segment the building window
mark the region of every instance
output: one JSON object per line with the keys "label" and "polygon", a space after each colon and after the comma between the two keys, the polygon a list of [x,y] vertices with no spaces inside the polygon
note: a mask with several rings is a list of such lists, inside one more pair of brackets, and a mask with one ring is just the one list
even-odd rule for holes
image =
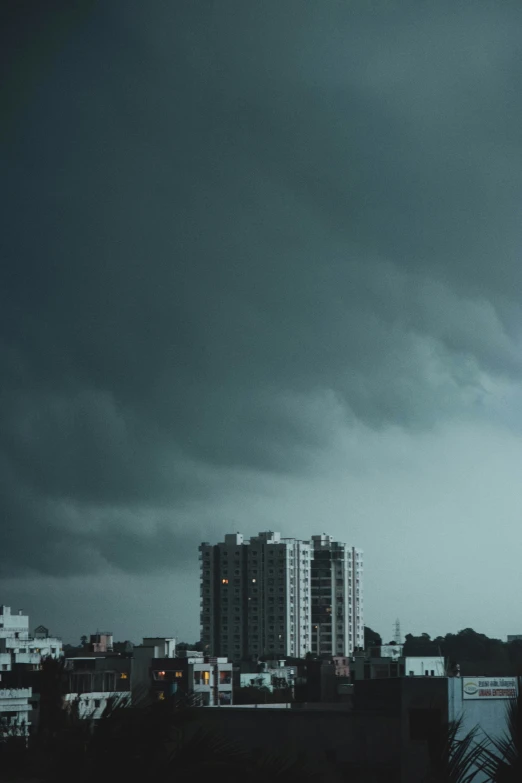
{"label": "building window", "polygon": [[174,672],[174,676],[177,680],[178,679],[183,677],[183,672],[178,670]]}
{"label": "building window", "polygon": [[201,674],[202,680],[204,685],[209,685],[210,681],[210,672],[207,670],[201,672]]}
{"label": "building window", "polygon": [[99,708],[101,705],[101,700],[99,699],[95,699],[94,702],[94,706],[95,708]]}

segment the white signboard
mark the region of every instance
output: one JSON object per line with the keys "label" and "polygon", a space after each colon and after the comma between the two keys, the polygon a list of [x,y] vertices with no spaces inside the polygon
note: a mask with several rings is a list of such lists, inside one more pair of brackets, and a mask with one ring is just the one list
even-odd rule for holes
{"label": "white signboard", "polygon": [[463,695],[463,699],[507,699],[516,698],[518,694],[518,690],[517,679],[513,677],[506,678],[502,677],[493,678],[489,677],[462,677]]}

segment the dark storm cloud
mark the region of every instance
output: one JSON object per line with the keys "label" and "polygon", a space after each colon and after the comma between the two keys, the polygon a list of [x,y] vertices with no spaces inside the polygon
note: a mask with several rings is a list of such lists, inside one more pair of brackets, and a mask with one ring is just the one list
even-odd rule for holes
{"label": "dark storm cloud", "polygon": [[[522,167],[519,40],[521,15],[509,5],[306,3],[161,3],[144,12],[140,2],[103,7],[84,3],[79,16],[58,5],[27,34],[24,66],[18,48],[12,63],[4,152],[7,201],[3,212],[0,368],[2,376],[0,424],[5,536],[1,559],[8,570],[95,571],[107,562],[131,571],[181,563],[201,535],[180,511],[184,503],[226,487],[227,469],[304,471],[308,450],[326,446],[336,427],[357,419],[372,427],[426,427],[447,416],[482,415],[489,402],[482,378],[520,378],[520,186]],[[332,406],[343,410],[343,422],[331,415]]]}

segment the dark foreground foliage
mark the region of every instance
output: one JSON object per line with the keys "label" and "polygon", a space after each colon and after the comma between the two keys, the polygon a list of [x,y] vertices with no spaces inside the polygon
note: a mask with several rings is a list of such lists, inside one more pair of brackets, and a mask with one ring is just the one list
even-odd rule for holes
{"label": "dark foreground foliage", "polygon": [[481,769],[493,783],[522,783],[522,693],[517,698],[508,703],[507,710],[506,730],[500,738],[489,738],[489,745],[484,750],[481,761]]}
{"label": "dark foreground foliage", "polygon": [[65,725],[51,736],[47,733],[31,738],[29,742],[11,740],[0,745],[0,780],[4,782],[20,780],[48,783],[93,783],[112,783],[119,780],[225,780],[229,783],[255,783],[272,779],[293,783],[300,781],[338,781],[334,770],[324,770],[319,774],[308,768],[303,760],[273,753],[250,754],[238,745],[201,726],[198,719],[198,710],[172,701],[165,701],[142,707],[130,708],[112,702],[95,726],[88,720],[80,720],[74,710],[69,713]]}

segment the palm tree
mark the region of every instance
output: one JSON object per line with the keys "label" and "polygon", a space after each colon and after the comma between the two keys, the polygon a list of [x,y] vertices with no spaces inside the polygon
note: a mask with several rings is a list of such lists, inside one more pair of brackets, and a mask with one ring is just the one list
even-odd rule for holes
{"label": "palm tree", "polygon": [[459,737],[462,730],[462,717],[450,722],[442,731],[441,735],[432,742],[432,757],[431,768],[427,776],[428,783],[472,783],[480,770],[485,748],[485,741],[477,742],[477,737],[480,727],[476,726],[463,736]]}
{"label": "palm tree", "polygon": [[487,775],[488,779],[496,783],[520,783],[522,779],[522,695],[520,692],[518,697],[513,699],[508,703],[506,713],[506,730],[502,736],[498,738],[487,737],[491,747],[484,747],[481,762],[481,770]]}

